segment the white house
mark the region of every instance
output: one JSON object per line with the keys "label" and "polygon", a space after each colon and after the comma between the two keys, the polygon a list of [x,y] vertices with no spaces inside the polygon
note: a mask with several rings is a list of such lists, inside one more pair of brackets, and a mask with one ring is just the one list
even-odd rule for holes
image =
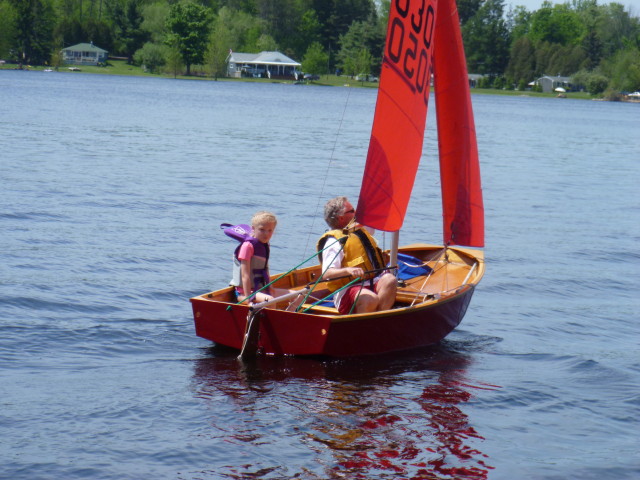
{"label": "white house", "polygon": [[63,61],[65,64],[80,65],[97,65],[100,63],[106,63],[108,56],[108,52],[98,47],[93,45],[93,43],[81,43],[76,45],[62,49]]}
{"label": "white house", "polygon": [[301,64],[281,53],[276,51],[265,51],[258,53],[243,53],[230,51],[227,61],[227,75],[230,77],[253,77],[276,78],[292,78],[297,80],[301,73],[300,69]]}
{"label": "white house", "polygon": [[556,88],[563,88],[567,91],[574,89],[570,77],[556,76],[546,76],[541,77],[536,80],[536,83],[542,87],[542,91],[546,93],[554,92]]}

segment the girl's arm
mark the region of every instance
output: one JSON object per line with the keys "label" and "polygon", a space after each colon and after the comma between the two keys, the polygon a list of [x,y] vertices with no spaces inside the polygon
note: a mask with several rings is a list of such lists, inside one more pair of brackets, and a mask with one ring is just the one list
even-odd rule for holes
{"label": "girl's arm", "polygon": [[241,260],[241,264],[240,268],[241,278],[242,287],[245,295],[240,298],[239,296],[239,301],[243,300],[253,292],[253,282],[252,282],[250,265],[251,259],[247,259],[245,260]]}

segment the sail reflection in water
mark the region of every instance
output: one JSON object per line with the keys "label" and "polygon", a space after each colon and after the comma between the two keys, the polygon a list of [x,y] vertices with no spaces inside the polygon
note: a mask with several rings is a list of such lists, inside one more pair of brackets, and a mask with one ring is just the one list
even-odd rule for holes
{"label": "sail reflection in water", "polygon": [[[483,438],[469,423],[463,407],[477,389],[493,389],[498,387],[473,384],[464,376],[469,357],[438,347],[394,358],[323,361],[312,359],[261,357],[249,365],[237,363],[234,352],[211,348],[211,356],[197,361],[194,382],[195,395],[211,407],[211,432],[202,433],[216,439],[216,473],[232,478],[243,478],[248,475],[263,478],[392,478],[435,478],[486,479],[491,468],[480,448]],[[282,458],[287,458],[286,466],[282,464]]]}

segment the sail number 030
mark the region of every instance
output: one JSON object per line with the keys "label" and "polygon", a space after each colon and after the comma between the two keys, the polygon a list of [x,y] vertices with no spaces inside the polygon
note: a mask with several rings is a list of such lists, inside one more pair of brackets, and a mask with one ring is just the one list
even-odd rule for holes
{"label": "sail number 030", "polygon": [[420,0],[412,3],[421,3],[418,8],[411,11],[412,0],[395,0],[397,16],[392,19],[389,36],[387,51],[389,58],[415,87],[421,93],[428,92],[428,83],[430,79],[430,68],[431,58],[430,49],[433,37],[435,21],[435,11],[430,1]]}

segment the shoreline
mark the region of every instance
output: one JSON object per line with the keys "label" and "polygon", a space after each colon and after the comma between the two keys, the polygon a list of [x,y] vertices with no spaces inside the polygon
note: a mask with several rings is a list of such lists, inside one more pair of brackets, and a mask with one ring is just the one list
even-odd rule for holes
{"label": "shoreline", "polygon": [[[138,76],[151,78],[185,80],[208,81],[254,82],[288,84],[292,84],[362,88],[378,88],[378,82],[362,82],[350,77],[328,74],[320,76],[320,80],[314,81],[276,80],[257,78],[237,78],[221,77],[215,78],[206,74],[198,65],[194,69],[194,74],[189,76],[183,75],[173,75],[165,73],[153,73],[145,72],[142,67],[127,64],[125,60],[116,60],[110,59],[106,66],[71,66],[67,65],[53,69],[47,66],[28,66],[21,68],[16,64],[0,64],[0,72],[4,70],[23,71],[36,71],[50,73],[63,73],[67,74],[82,73],[105,75]],[[595,97],[586,92],[569,92],[562,94],[555,92],[548,93],[516,90],[501,90],[489,88],[478,88],[472,87],[469,92],[481,95],[498,95],[517,96],[533,98],[551,98],[580,100],[607,101],[627,103],[640,103],[640,98],[630,98],[626,96],[613,100],[600,97]]]}

